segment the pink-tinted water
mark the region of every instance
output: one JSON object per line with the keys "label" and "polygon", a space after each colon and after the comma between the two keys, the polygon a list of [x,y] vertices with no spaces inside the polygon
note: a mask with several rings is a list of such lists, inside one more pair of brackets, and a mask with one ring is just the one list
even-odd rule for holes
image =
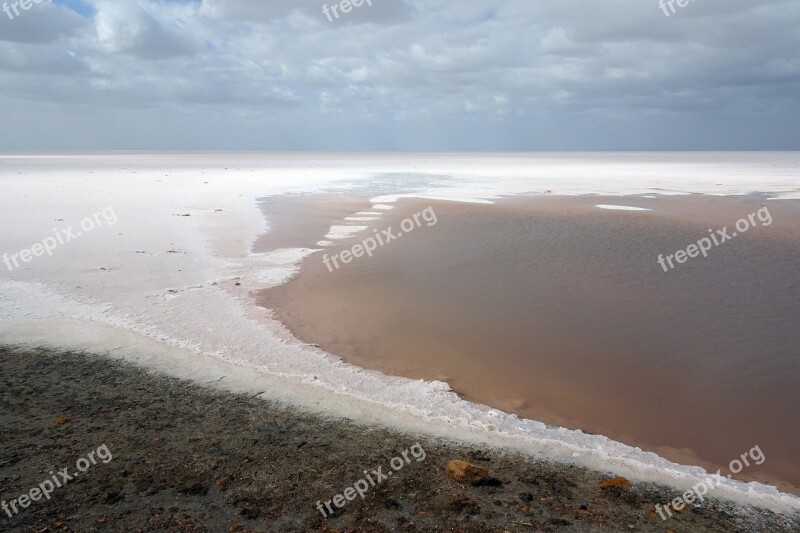
{"label": "pink-tinted water", "polygon": [[[374,227],[397,227],[402,218],[433,205],[438,219],[436,226],[419,228],[377,251],[374,257],[356,260],[331,273],[323,266],[320,254],[309,257],[297,278],[283,286],[264,291],[258,296],[298,337],[364,367],[408,377],[445,380],[467,398],[546,422],[596,433],[651,450],[678,461],[726,470],[728,463],[758,444],[766,457],[764,464],[747,467],[737,477],[770,482],[797,493],[800,482],[798,410],[800,395],[800,202],[766,202],[756,198],[720,198],[698,197],[636,199],[633,204],[655,209],[650,212],[601,211],[595,203],[632,203],[619,198],[513,198],[494,205],[468,205],[444,202],[408,201]],[[671,254],[707,235],[708,229],[731,225],[768,204],[773,223],[767,227],[761,225],[666,274],[656,261],[658,254]],[[308,217],[326,217],[307,208]],[[331,255],[345,245],[325,251]]]}

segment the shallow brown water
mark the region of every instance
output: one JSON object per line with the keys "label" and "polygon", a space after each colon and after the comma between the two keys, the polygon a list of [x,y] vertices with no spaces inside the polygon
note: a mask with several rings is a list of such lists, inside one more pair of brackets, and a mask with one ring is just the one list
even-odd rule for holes
{"label": "shallow brown water", "polygon": [[[608,436],[679,461],[727,470],[728,463],[758,444],[767,461],[747,468],[737,478],[766,481],[798,493],[800,465],[796,455],[800,440],[796,411],[800,403],[800,331],[798,327],[800,286],[800,202],[765,202],[759,199],[692,197],[645,199],[561,198],[512,198],[491,206],[423,201],[406,202],[374,227],[397,227],[401,219],[432,204],[439,220],[435,226],[419,228],[382,248],[371,258],[363,257],[331,273],[323,266],[320,253],[307,259],[300,274],[286,285],[264,291],[258,297],[300,338],[361,366],[408,377],[444,380],[467,398],[538,420]],[[731,225],[767,204],[773,220],[711,250],[708,258],[698,257],[665,273],[655,260],[659,253],[670,254],[708,235],[708,229]],[[593,206],[602,203],[654,207],[652,212],[601,211]]]}

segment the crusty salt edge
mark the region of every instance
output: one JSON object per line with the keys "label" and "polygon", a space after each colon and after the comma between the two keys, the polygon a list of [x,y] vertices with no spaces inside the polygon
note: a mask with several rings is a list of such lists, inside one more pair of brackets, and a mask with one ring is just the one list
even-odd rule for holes
{"label": "crusty salt edge", "polygon": [[[176,337],[175,332],[144,323],[130,315],[119,314],[112,305],[67,297],[41,284],[2,280],[0,286],[0,330],[7,341],[86,349],[102,353],[116,348],[117,355],[125,353],[178,376],[203,381],[210,371],[218,378],[219,366],[211,360],[225,361],[240,370],[251,369],[236,386],[250,392],[268,391],[264,397],[355,418],[371,423],[386,423],[403,431],[418,432],[511,448],[530,455],[575,463],[640,480],[661,481],[682,490],[701,481],[708,474],[701,468],[675,464],[651,453],[616,442],[602,436],[552,427],[459,399],[446,383],[386,376],[347,364],[337,358],[296,342],[279,341],[281,325],[247,317],[244,307],[248,302],[230,294],[218,284],[210,283],[200,289],[181,293],[177,299],[192,307],[199,316],[216,311],[217,317],[249,327],[229,337],[230,345],[204,344],[188,337]],[[720,487],[709,494],[743,503],[757,504],[778,511],[800,510],[800,499],[759,483],[743,483],[717,477]],[[162,345],[155,353],[135,354],[125,338],[132,335],[154,341]],[[84,345],[88,327],[105,340],[99,344]],[[24,334],[31,324],[41,326],[39,337]],[[227,377],[222,386],[233,385]],[[230,366],[223,365],[224,372],[232,371]],[[169,352],[169,360],[159,359]]]}
{"label": "crusty salt edge", "polygon": [[[0,197],[0,250],[21,250],[46,236],[55,217],[74,223],[93,211],[114,204],[121,221],[112,228],[100,228],[10,274],[0,267],[0,330],[4,341],[87,349],[125,356],[157,369],[204,382],[228,374],[219,386],[255,392],[267,391],[262,397],[373,423],[386,423],[403,430],[516,449],[527,454],[583,464],[636,479],[658,480],[684,490],[706,476],[702,468],[680,465],[603,437],[555,428],[461,400],[444,383],[417,381],[366,371],[296,341],[282,325],[270,319],[271,313],[254,305],[249,292],[288,280],[297,270],[297,262],[313,250],[284,250],[269,254],[249,254],[250,245],[267,227],[255,203],[258,197],[290,190],[321,191],[332,185],[355,188],[352,182],[368,165],[372,174],[404,170],[417,163],[411,158],[394,157],[357,160],[352,167],[320,168],[312,156],[295,156],[283,167],[268,156],[251,156],[253,164],[275,179],[264,180],[240,161],[241,170],[230,172],[192,169],[193,157],[139,156],[0,157],[0,178],[5,193]],[[452,185],[375,199],[379,211],[405,196],[488,203],[514,193],[680,194],[687,193],[744,194],[759,190],[758,183],[776,199],[796,194],[796,171],[789,155],[749,155],[756,163],[718,167],[637,163],[638,156],[591,155],[569,161],[567,156],[508,156],[508,158],[432,157],[431,170],[452,172]],[[714,495],[779,510],[799,510],[798,499],[769,486],[722,479]],[[185,254],[135,254],[135,249],[155,249],[162,240]],[[71,193],[68,206],[51,189],[55,179],[69,182]],[[128,192],[122,204],[108,181]],[[159,181],[157,196],[140,185]],[[161,182],[163,167],[171,165],[170,178]],[[176,212],[192,212],[192,217],[171,217]],[[681,161],[681,154],[661,158]],[[97,265],[109,266],[110,270],[98,272]]]}

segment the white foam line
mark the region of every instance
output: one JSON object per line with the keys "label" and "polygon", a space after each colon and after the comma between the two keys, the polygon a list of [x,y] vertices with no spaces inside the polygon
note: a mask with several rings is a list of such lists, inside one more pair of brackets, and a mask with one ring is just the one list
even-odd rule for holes
{"label": "white foam line", "polygon": [[424,199],[440,201],[447,201],[476,204],[493,204],[493,201],[502,197],[493,193],[486,193],[473,189],[464,189],[448,188],[441,190],[431,190],[424,192],[387,195],[382,196],[371,199],[372,202],[391,203],[395,203],[401,199]]}
{"label": "white foam line", "polygon": [[789,193],[786,193],[780,196],[776,197],[770,197],[766,199],[768,200],[795,200],[800,199],[800,192],[793,192]]}
{"label": "white foam line", "polygon": [[607,210],[635,211],[651,211],[651,209],[629,206],[617,205],[599,204],[596,207]]}
{"label": "white foam line", "polygon": [[336,240],[347,239],[367,229],[369,226],[345,225],[333,225],[325,238],[327,240]]}
{"label": "white foam line", "polygon": [[371,217],[367,216],[349,216],[351,217],[347,217],[343,220],[356,222],[373,221],[378,220],[381,218],[379,217],[374,217],[376,216]]}

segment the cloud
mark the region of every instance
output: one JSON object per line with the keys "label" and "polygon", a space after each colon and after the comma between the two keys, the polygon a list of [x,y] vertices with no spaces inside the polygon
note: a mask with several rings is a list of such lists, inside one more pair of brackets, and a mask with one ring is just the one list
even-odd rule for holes
{"label": "cloud", "polygon": [[103,49],[114,54],[120,53],[147,60],[161,60],[190,54],[196,51],[200,45],[190,31],[192,25],[180,17],[180,9],[172,13],[168,12],[163,4],[109,1],[99,1],[94,4],[97,11],[94,20],[98,42]]}
{"label": "cloud", "polygon": [[[31,4],[31,9],[27,10],[18,9],[19,15],[15,16],[12,8],[8,13],[0,12],[0,41],[37,44],[43,44],[52,43],[62,38],[73,35],[87,27],[87,22],[79,15],[67,8],[50,2],[43,1],[37,4]],[[4,3],[10,8],[10,3]]]}
{"label": "cloud", "polygon": [[[339,1],[307,0],[203,0],[200,13],[210,18],[250,22],[254,24],[267,23],[276,19],[287,18],[293,15],[301,15],[320,24],[329,24],[332,20],[323,13],[323,6],[339,5]],[[391,24],[409,20],[414,12],[411,6],[403,0],[370,0],[371,6],[365,3],[358,8],[354,8],[346,15],[342,14],[332,22],[343,25],[354,24]]]}
{"label": "cloud", "polygon": [[[62,6],[41,3],[14,21],[0,21],[0,94],[34,115],[40,111],[22,103],[53,104],[47,111],[83,120],[75,107],[92,103],[94,115],[113,117],[135,109],[156,113],[149,120],[168,132],[191,120],[195,135],[212,147],[228,143],[267,148],[338,148],[345,146],[368,148],[578,148],[795,147],[800,140],[800,66],[796,30],[800,22],[800,4],[793,0],[694,1],[667,18],[655,2],[632,0],[571,0],[567,2],[512,0],[488,3],[484,0],[373,0],[329,23],[320,0],[90,0],[83,17]],[[151,129],[129,132],[120,142],[158,143]],[[39,139],[23,138],[14,142],[34,145]],[[91,138],[114,139],[114,131]],[[345,142],[338,132],[349,131]]]}

